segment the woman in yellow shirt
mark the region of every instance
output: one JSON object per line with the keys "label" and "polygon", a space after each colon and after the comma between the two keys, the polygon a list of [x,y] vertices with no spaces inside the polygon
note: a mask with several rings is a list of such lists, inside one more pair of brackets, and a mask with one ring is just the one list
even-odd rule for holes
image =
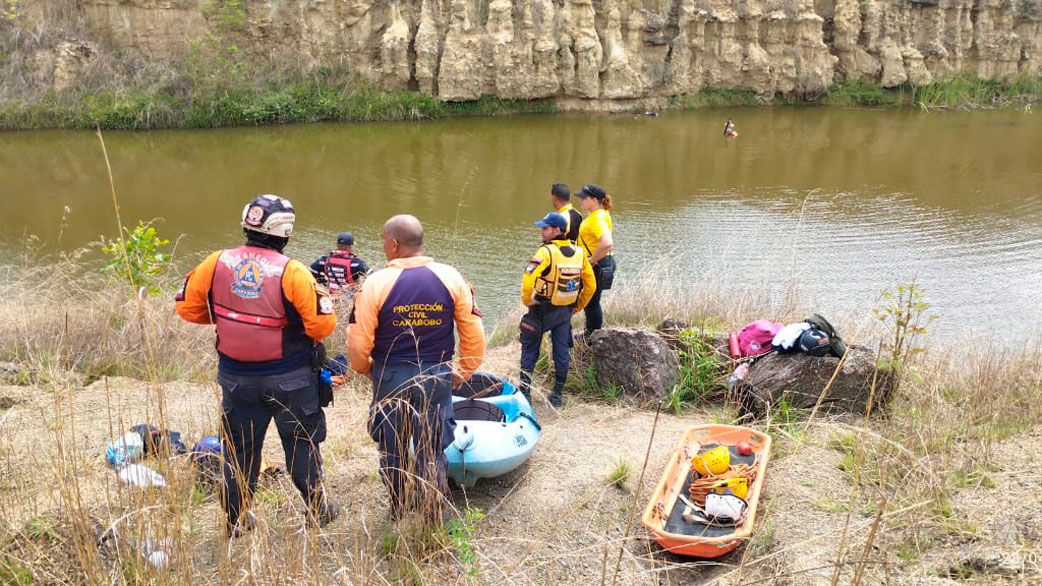
{"label": "woman in yellow shirt", "polygon": [[586,320],[585,332],[587,336],[603,326],[603,314],[600,304],[602,290],[610,289],[614,278],[615,262],[612,255],[613,243],[612,233],[613,227],[610,212],[612,205],[611,198],[600,185],[588,184],[583,186],[578,195],[581,199],[581,208],[589,214],[581,223],[579,231],[579,243],[585,250],[593,267],[597,283],[597,289],[593,297],[584,309]]}

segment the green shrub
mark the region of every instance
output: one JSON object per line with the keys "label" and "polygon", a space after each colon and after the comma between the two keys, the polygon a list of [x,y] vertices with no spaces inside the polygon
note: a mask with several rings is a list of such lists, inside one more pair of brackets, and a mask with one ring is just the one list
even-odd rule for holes
{"label": "green shrub", "polygon": [[158,237],[153,226],[139,222],[133,230],[123,226],[124,235],[118,240],[113,240],[101,246],[101,251],[110,257],[100,270],[118,280],[129,284],[136,290],[142,289],[152,294],[161,292],[156,279],[166,268],[170,260],[170,255],[159,251],[161,247],[167,245],[170,241]]}
{"label": "green shrub", "polygon": [[726,379],[728,367],[728,361],[719,355],[713,347],[702,339],[696,330],[683,330],[678,337],[684,349],[680,352],[681,377],[668,398],[667,406],[678,415],[682,414],[686,406],[702,404],[711,398],[726,391]]}
{"label": "green shrub", "polygon": [[826,94],[826,103],[837,105],[872,106],[878,106],[895,104],[898,100],[896,93],[887,90],[875,83],[864,79],[859,79],[851,81],[840,82],[829,87]]}

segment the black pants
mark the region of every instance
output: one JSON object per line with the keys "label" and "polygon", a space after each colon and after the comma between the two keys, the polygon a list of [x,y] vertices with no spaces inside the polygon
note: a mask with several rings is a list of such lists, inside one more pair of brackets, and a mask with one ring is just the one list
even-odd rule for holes
{"label": "black pants", "polygon": [[555,369],[555,381],[563,384],[566,380],[570,364],[570,349],[572,345],[571,314],[571,309],[567,307],[557,307],[544,314],[542,332],[537,335],[524,333],[520,336],[521,346],[521,355],[520,366],[521,372],[531,375],[538,361],[543,334],[549,330],[552,347],[552,353]]}
{"label": "black pants", "polygon": [[585,332],[589,334],[596,330],[601,329],[603,325],[603,313],[600,305],[602,290],[598,288],[587,305],[584,309],[586,319],[585,326]]}
{"label": "black pants", "polygon": [[425,365],[398,363],[375,367],[372,372],[373,396],[369,426],[370,437],[378,443],[380,454],[380,474],[389,493],[392,518],[399,518],[408,508],[419,508],[425,515],[436,516],[448,496],[446,448],[453,442],[456,424],[453,416],[451,378],[451,365],[447,363]]}
{"label": "black pants", "polygon": [[219,373],[218,380],[222,388],[222,436],[225,452],[223,504],[227,513],[229,526],[234,525],[249,504],[256,487],[260,470],[263,441],[270,422],[274,420],[284,448],[287,467],[295,485],[312,510],[321,505],[321,457],[319,445],[326,437],[325,413],[320,409],[316,374],[307,367],[282,374],[263,376],[245,376]]}

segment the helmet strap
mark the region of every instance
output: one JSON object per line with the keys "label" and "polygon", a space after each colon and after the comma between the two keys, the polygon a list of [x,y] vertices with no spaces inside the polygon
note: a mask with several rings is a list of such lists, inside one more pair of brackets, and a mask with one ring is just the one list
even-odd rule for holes
{"label": "helmet strap", "polygon": [[247,239],[247,245],[271,249],[281,253],[290,240],[286,237],[280,237],[262,233],[244,228],[244,233]]}

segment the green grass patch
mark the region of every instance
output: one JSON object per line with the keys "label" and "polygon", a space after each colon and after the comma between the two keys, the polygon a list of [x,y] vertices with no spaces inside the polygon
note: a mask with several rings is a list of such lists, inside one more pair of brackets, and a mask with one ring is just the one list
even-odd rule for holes
{"label": "green grass patch", "polygon": [[585,369],[579,370],[575,368],[570,369],[565,388],[577,394],[584,399],[611,403],[619,400],[620,390],[616,384],[602,385],[596,381],[596,371],[593,365],[589,364]]}
{"label": "green grass patch", "polygon": [[945,80],[925,85],[910,86],[912,102],[925,108],[975,108],[1000,107],[1036,101],[1042,98],[1042,76],[1024,73],[1007,79],[985,79],[970,75],[961,75]]}
{"label": "green grass patch", "polygon": [[622,488],[630,473],[631,468],[628,462],[624,459],[620,458],[615,466],[605,479],[607,484]]}
{"label": "green grass patch", "polygon": [[106,91],[75,97],[50,93],[35,102],[12,101],[0,106],[0,129],[77,128],[87,129],[99,126],[106,130],[137,130],[163,128],[207,128],[329,121],[346,122],[417,120],[453,117],[554,112],[554,104],[548,100],[525,101],[500,99],[486,96],[474,101],[446,103],[431,95],[409,91],[382,92],[355,85],[317,78],[305,82],[257,87],[246,85],[223,88],[202,88],[182,97],[180,89],[170,87],[154,91]]}
{"label": "green grass patch", "polygon": [[24,535],[33,542],[48,541],[58,541],[60,537],[58,531],[58,521],[54,517],[44,515],[30,518],[26,524],[24,530]]}
{"label": "green grass patch", "polygon": [[727,390],[726,381],[728,362],[716,352],[712,346],[701,339],[698,332],[694,330],[682,330],[678,336],[683,348],[679,354],[681,370],[680,378],[668,398],[667,406],[678,415],[682,415],[687,406],[702,404],[713,398],[721,395]]}
{"label": "green grass patch", "polygon": [[881,106],[899,103],[900,94],[883,88],[877,84],[864,79],[835,83],[828,88],[825,98],[826,103],[834,105],[859,106]]}
{"label": "green grass patch", "polygon": [[17,560],[12,556],[5,554],[0,557],[0,584],[9,585],[28,585],[34,583],[34,575],[31,567]]}
{"label": "green grass patch", "polygon": [[446,524],[446,528],[450,542],[455,550],[460,563],[464,568],[467,576],[474,577],[480,570],[477,554],[474,550],[472,539],[476,529],[477,522],[486,517],[481,508],[469,507],[463,511],[460,517],[449,520]]}

